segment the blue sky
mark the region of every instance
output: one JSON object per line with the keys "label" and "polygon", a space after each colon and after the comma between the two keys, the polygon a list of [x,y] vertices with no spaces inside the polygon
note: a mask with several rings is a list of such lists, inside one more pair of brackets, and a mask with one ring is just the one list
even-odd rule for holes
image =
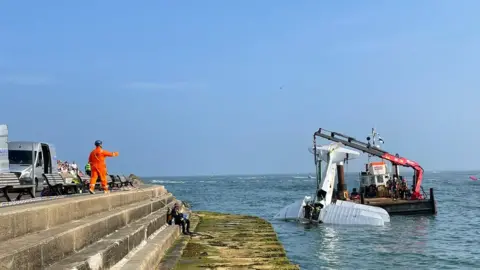
{"label": "blue sky", "polygon": [[[302,1],[271,0],[253,1],[57,1],[0,1],[0,72],[1,122],[9,125],[11,140],[40,140],[55,143],[60,158],[74,160],[84,165],[96,139],[102,139],[106,149],[120,152],[120,157],[109,160],[109,170],[144,175],[167,175],[289,173],[314,171],[312,159],[307,150],[312,142],[312,133],[320,127],[349,134],[363,139],[374,124],[386,141],[385,149],[419,162],[426,169],[476,169],[480,168],[476,140],[480,137],[479,116],[480,21],[477,14],[480,7],[479,1]],[[359,161],[350,163],[349,170],[359,170],[363,165]]]}

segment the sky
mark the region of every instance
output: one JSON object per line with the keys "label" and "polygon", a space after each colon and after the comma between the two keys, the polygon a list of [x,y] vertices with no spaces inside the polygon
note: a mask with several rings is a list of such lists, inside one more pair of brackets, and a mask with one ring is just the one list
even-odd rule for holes
{"label": "sky", "polygon": [[[374,125],[385,141],[384,149],[419,162],[426,170],[463,170],[480,168],[477,140],[480,136],[479,116],[480,80],[480,22],[478,1],[412,1],[326,1],[310,0],[298,1],[274,0],[136,1],[109,0],[99,1],[21,1],[5,0],[0,2],[0,122],[9,126],[9,140],[47,141],[56,145],[58,158],[85,165],[95,140],[103,140],[105,149],[119,152],[121,156],[108,160],[109,172],[132,173],[144,176],[285,173],[314,172],[313,159],[307,148],[312,145],[312,133],[319,128],[341,132],[363,140]],[[349,163],[349,171],[357,171],[364,167],[360,159]]]}

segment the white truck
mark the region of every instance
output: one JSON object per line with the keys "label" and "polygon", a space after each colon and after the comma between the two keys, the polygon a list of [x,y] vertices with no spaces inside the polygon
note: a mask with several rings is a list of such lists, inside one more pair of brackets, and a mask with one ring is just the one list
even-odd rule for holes
{"label": "white truck", "polygon": [[35,185],[35,191],[42,191],[46,183],[43,174],[51,174],[58,173],[57,161],[55,147],[51,144],[43,142],[23,141],[8,141],[8,125],[0,125],[0,173],[15,173],[19,178],[21,185]]}
{"label": "white truck", "polygon": [[[43,174],[51,174],[58,173],[57,161],[55,148],[52,144],[43,142],[23,141],[10,141],[8,144],[8,148],[9,170],[19,176],[20,182],[27,184],[35,184],[36,188],[36,191],[42,191],[46,184]],[[34,180],[32,180],[32,173],[34,176]]]}

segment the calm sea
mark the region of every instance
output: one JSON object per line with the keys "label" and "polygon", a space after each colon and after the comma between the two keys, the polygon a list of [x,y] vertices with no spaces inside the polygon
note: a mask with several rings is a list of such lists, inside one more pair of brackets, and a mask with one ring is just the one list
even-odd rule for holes
{"label": "calm sea", "polygon": [[[467,269],[480,269],[480,181],[471,181],[469,175],[478,175],[479,172],[440,172],[438,173],[426,173],[423,185],[426,191],[428,187],[434,187],[439,212],[436,217],[392,217],[391,224],[384,227],[362,227],[322,225],[311,227],[291,222],[275,221],[271,219],[279,210],[288,204],[314,193],[315,180],[302,175],[213,176],[209,177],[151,177],[145,179],[156,184],[163,185],[178,198],[190,202],[194,210],[204,210],[253,215],[263,217],[272,223],[291,260],[303,269]],[[349,191],[358,184],[356,174],[346,174]]]}

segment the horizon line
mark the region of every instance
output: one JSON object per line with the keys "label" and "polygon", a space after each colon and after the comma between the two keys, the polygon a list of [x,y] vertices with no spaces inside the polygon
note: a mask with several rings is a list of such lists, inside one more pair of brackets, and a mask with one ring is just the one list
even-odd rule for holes
{"label": "horizon line", "polygon": [[[183,175],[161,175],[141,176],[137,176],[141,179],[143,178],[162,177],[210,177],[215,176],[213,177],[224,176],[265,176],[284,175],[282,176],[288,175],[292,176],[297,175],[310,175],[314,176],[316,172],[304,172],[300,173],[256,173],[258,174],[250,173],[240,174],[236,173],[228,174],[209,174],[211,175],[205,174]],[[452,169],[448,170],[423,170],[426,172],[434,172],[438,173],[451,172],[480,172],[480,169]],[[362,171],[348,171],[350,172],[345,172],[345,174],[358,173]]]}

